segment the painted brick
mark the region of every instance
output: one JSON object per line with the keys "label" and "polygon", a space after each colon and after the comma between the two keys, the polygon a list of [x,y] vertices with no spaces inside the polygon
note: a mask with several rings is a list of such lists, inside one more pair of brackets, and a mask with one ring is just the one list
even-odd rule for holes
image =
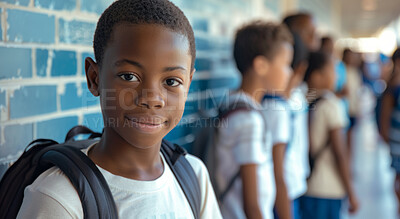
{"label": "painted brick", "polygon": [[7,9],[8,25],[7,37],[9,41],[16,42],[26,42],[49,43],[54,43],[55,39],[55,17],[49,15],[30,12],[14,9]]}
{"label": "painted brick", "polygon": [[98,13],[96,14],[100,14],[114,1],[112,0],[104,0],[100,1],[96,0],[81,0],[81,9],[82,11],[91,12]]}
{"label": "painted brick", "polygon": [[59,23],[59,38],[61,43],[74,44],[92,45],[93,38],[96,25],[95,23],[84,22],[75,20],[71,21],[60,20]]}
{"label": "painted brick", "polygon": [[30,2],[30,0],[2,0],[3,2],[11,4],[19,5],[24,6],[28,6]]}
{"label": "painted brick", "polygon": [[61,0],[63,1],[57,0],[35,0],[35,7],[42,8],[44,8],[52,10],[74,10],[76,7],[76,0]]}
{"label": "painted brick", "polygon": [[86,74],[85,69],[85,60],[87,57],[91,57],[94,61],[95,60],[93,51],[92,53],[82,53],[81,58],[82,56],[82,63],[81,61],[82,65],[81,67],[82,69],[82,74],[84,75]]}
{"label": "painted brick", "polygon": [[67,117],[56,119],[46,121],[38,122],[36,125],[36,133],[35,139],[42,138],[47,138],[55,140],[58,142],[64,142],[67,132],[73,127],[77,125],[78,125],[78,117],[76,116],[70,116],[72,117]]}
{"label": "painted brick", "polygon": [[37,115],[46,113],[55,112],[57,109],[56,97],[57,87],[52,85],[44,85],[42,86],[31,86],[23,87],[19,90],[15,90],[13,95],[11,95],[10,100],[10,115],[11,119]]}
{"label": "painted brick", "polygon": [[220,78],[222,79],[202,80],[195,80],[191,83],[189,91],[191,92],[195,92],[202,91],[209,89],[221,88],[225,87],[229,89],[233,89],[238,87],[238,83],[239,83],[238,79],[234,78]]}
{"label": "painted brick", "polygon": [[[8,109],[6,106],[6,92],[5,90],[1,91],[0,89],[0,121],[2,121],[3,120],[3,113],[5,114],[4,116],[8,114],[5,113],[7,113]],[[6,119],[5,117],[4,119]]]}
{"label": "painted brick", "polygon": [[86,107],[96,105],[100,104],[99,103],[99,98],[93,96],[88,89],[87,86],[86,82],[80,84],[82,88],[78,88],[76,83],[71,83],[66,85],[64,94],[60,96],[61,106],[61,110],[66,110],[75,108]]}
{"label": "painted brick", "polygon": [[52,58],[51,76],[69,76],[76,75],[77,71],[77,62],[76,53],[72,51],[54,51],[54,54]]}
{"label": "painted brick", "polygon": [[6,102],[6,94],[5,90],[0,90],[0,106],[5,106]]}
{"label": "painted brick", "polygon": [[202,51],[207,50],[211,50],[212,48],[210,42],[206,39],[198,37],[195,38],[196,50]]}
{"label": "painted brick", "polygon": [[172,140],[177,139],[184,136],[188,134],[190,134],[190,130],[187,126],[183,125],[178,125],[173,129],[171,130],[165,138],[167,140]]}
{"label": "painted brick", "polygon": [[94,113],[92,114],[88,114],[84,115],[83,121],[82,125],[84,125],[88,127],[94,131],[98,132],[102,132],[103,126],[104,128],[103,118],[101,113]]}
{"label": "painted brick", "polygon": [[202,58],[196,58],[195,63],[195,67],[196,71],[210,71],[212,68],[212,61],[210,59]]}
{"label": "painted brick", "polygon": [[0,67],[1,65],[0,72],[0,80],[3,79],[18,78],[22,77],[23,78],[27,78],[32,77],[31,50],[32,49],[14,48],[0,47]]}
{"label": "painted brick", "polygon": [[2,28],[3,30],[2,21],[2,16],[3,10],[4,9],[0,8],[0,41],[3,41],[3,35]]}
{"label": "painted brick", "polygon": [[192,27],[194,30],[195,31],[202,31],[207,32],[209,29],[209,25],[208,20],[204,19],[194,19],[191,23]]}
{"label": "painted brick", "polygon": [[31,124],[25,124],[23,125],[13,125],[2,127],[3,130],[4,128],[4,139],[5,141],[0,146],[0,157],[5,157],[9,155],[14,155],[18,153],[18,151],[24,150],[29,143],[33,140],[33,125]]}
{"label": "painted brick", "polygon": [[46,70],[47,70],[49,54],[48,50],[42,49],[37,49],[36,52],[36,64],[37,76],[44,77],[46,76]]}

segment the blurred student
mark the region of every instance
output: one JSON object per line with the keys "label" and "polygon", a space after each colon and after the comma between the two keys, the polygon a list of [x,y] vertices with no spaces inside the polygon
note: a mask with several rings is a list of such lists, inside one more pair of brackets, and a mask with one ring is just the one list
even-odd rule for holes
{"label": "blurred student", "polygon": [[331,37],[327,36],[325,36],[321,38],[321,42],[320,51],[329,54],[333,56],[335,60],[335,64],[336,80],[335,90],[334,90],[338,97],[346,97],[347,95],[347,88],[345,87],[346,81],[346,67],[343,61],[338,59],[336,59],[334,51],[334,41]]}
{"label": "blurred student", "polygon": [[276,192],[275,207],[275,215],[277,215],[281,218],[292,218],[292,208],[287,183],[285,179],[285,155],[292,131],[291,126],[291,112],[285,94],[292,73],[291,64],[293,57],[293,46],[289,44],[285,44],[281,49],[273,51],[275,56],[274,60],[274,64],[270,65],[270,78],[268,82],[266,82],[266,93],[262,101],[263,113],[266,120],[266,131],[267,147],[272,149],[272,154],[273,168],[275,179]]}
{"label": "blurred student", "polygon": [[[286,87],[284,96],[287,100],[287,104],[291,122],[290,129],[290,138],[284,156],[284,179],[287,189],[288,197],[290,204],[290,211],[294,219],[300,218],[299,199],[307,190],[307,178],[309,174],[308,153],[309,149],[308,136],[308,104],[305,96],[307,92],[307,85],[303,81],[305,71],[307,67],[307,57],[310,49],[310,45],[306,45],[305,41],[316,41],[310,40],[305,36],[310,36],[310,34],[304,34],[297,32],[302,29],[297,27],[297,25],[307,25],[312,37],[315,30],[314,23],[312,22],[311,15],[295,14],[284,19],[284,23],[288,25],[294,38],[293,53],[293,59],[291,64],[293,72],[289,80],[288,86]],[[282,209],[278,203],[288,203],[280,201],[278,200],[275,213],[275,218],[281,218],[282,213],[278,213],[278,209]],[[283,190],[278,188],[278,193]],[[306,22],[299,22],[304,20]]]}
{"label": "blurred student", "polygon": [[360,106],[359,97],[359,91],[362,85],[362,80],[361,75],[358,69],[359,65],[359,60],[357,54],[350,49],[346,48],[343,52],[343,61],[345,65],[346,69],[346,83],[345,85],[347,90],[348,108],[348,112],[350,123],[347,132],[347,144],[348,148],[349,158],[351,158],[352,154],[352,137],[354,128],[357,123],[358,118],[360,109],[359,104]]}
{"label": "blurred student", "polygon": [[316,31],[316,27],[314,18],[311,14],[303,12],[299,13],[287,16],[283,21],[288,27],[292,33],[293,34],[299,36],[299,37],[302,41],[306,47],[308,51],[315,51],[319,49],[319,42]]}
{"label": "blurred student", "polygon": [[342,136],[343,130],[347,124],[347,120],[339,99],[331,92],[334,90],[335,82],[334,61],[331,56],[326,53],[318,52],[310,53],[305,79],[309,87],[309,91],[313,91],[312,95],[309,95],[310,109],[309,120],[310,142],[310,155],[314,162],[310,177],[308,181],[308,189],[306,195],[302,197],[301,201],[302,217],[308,219],[336,219],[340,218],[340,213],[343,200],[348,196],[350,205],[349,212],[355,212],[358,208],[358,202],[356,198],[350,177],[350,173],[345,144]]}
{"label": "blurred student", "polygon": [[[224,218],[264,218],[269,219],[273,218],[273,207],[275,199],[275,187],[272,158],[272,145],[266,145],[266,125],[261,112],[257,110],[243,110],[228,114],[226,126],[219,127],[217,149],[217,180],[218,188],[225,189],[233,179],[233,186],[227,193],[221,204],[221,210]],[[261,21],[256,21],[242,27],[237,31],[234,46],[234,56],[238,70],[242,75],[242,83],[238,91],[232,93],[229,97],[229,105],[239,101],[247,103],[255,109],[260,109],[262,100],[266,90],[284,89],[290,73],[289,66],[292,54],[291,36],[286,27]],[[238,179],[234,178],[236,173],[240,173]]]}
{"label": "blurred student", "polygon": [[[380,117],[380,132],[383,139],[390,145],[390,149],[392,160],[391,166],[393,167],[396,172],[395,182],[394,184],[395,192],[400,205],[400,49],[398,48],[394,53],[392,57],[393,65],[393,71],[391,79],[388,82],[388,86],[387,90],[383,93],[382,101]],[[399,215],[400,213],[400,206],[399,208]]]}

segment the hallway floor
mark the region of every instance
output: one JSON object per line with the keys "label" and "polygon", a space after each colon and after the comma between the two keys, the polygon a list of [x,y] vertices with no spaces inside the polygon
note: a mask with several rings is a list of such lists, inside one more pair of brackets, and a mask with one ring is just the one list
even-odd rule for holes
{"label": "hallway floor", "polygon": [[394,170],[390,168],[390,164],[391,160],[388,146],[380,140],[377,131],[374,118],[370,113],[366,113],[355,128],[353,140],[353,158],[352,162],[353,166],[353,173],[356,192],[359,198],[360,206],[359,212],[353,215],[348,215],[346,205],[344,208],[343,219],[395,219],[400,218],[397,214],[397,204],[394,192],[393,181],[394,183]]}

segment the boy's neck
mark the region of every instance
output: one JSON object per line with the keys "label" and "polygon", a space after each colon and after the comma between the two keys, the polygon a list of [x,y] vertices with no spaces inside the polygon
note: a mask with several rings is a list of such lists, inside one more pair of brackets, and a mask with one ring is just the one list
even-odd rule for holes
{"label": "boy's neck", "polygon": [[241,86],[240,86],[239,90],[243,92],[249,96],[255,101],[259,103],[261,103],[264,93],[262,90],[263,89],[258,88],[257,83],[250,83],[242,82]]}
{"label": "boy's neck", "polygon": [[161,176],[164,170],[164,168],[160,153],[161,142],[157,145],[144,149],[136,147],[128,143],[111,128],[105,128],[102,138],[96,146],[90,151],[89,156],[95,163],[104,169],[116,175],[132,179],[145,181],[154,180]]}

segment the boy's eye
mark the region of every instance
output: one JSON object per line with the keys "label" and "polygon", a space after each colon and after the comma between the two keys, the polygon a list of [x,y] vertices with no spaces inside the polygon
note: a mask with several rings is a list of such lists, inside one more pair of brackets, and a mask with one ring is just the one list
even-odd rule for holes
{"label": "boy's eye", "polygon": [[117,76],[121,77],[120,78],[126,81],[139,81],[137,76],[131,73],[124,73]]}
{"label": "boy's eye", "polygon": [[168,79],[166,79],[165,84],[169,86],[174,87],[178,86],[182,84],[182,82],[176,79],[172,78]]}

